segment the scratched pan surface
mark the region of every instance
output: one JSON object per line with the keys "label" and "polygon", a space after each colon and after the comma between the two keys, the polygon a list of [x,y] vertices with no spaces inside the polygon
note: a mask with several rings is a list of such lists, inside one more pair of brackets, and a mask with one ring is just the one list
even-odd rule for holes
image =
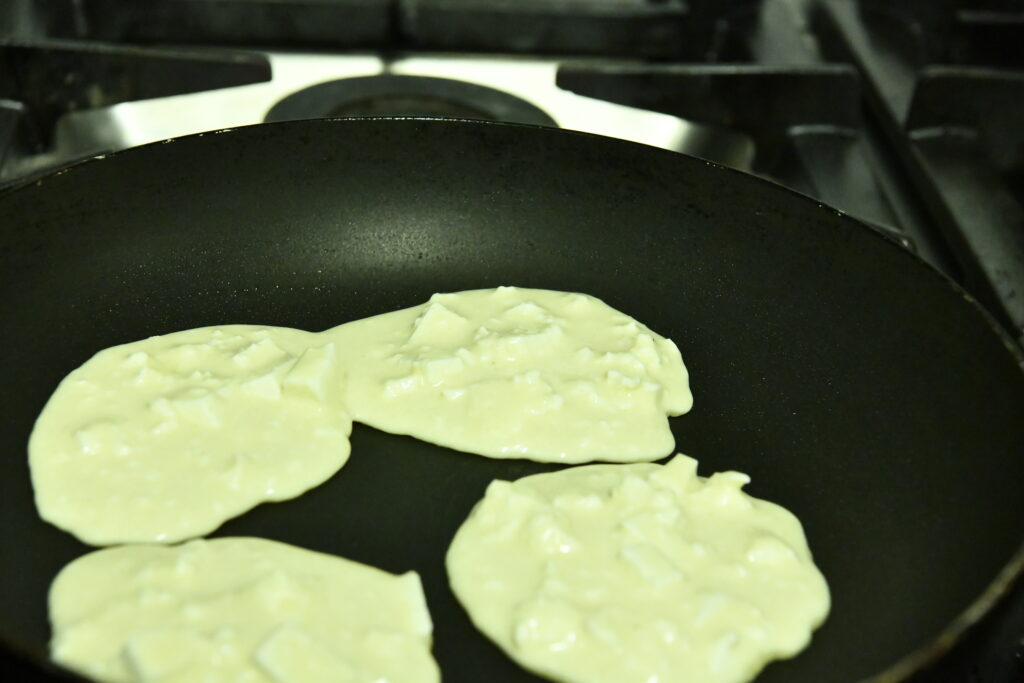
{"label": "scratched pan surface", "polygon": [[[452,121],[370,120],[283,123],[182,139],[92,161],[0,196],[0,388],[4,468],[0,480],[0,636],[8,645],[43,655],[48,637],[45,602],[49,582],[63,565],[88,549],[35,516],[24,449],[34,419],[60,378],[101,348],[159,333],[218,323],[256,323],[316,329],[421,302],[433,292],[511,284],[591,293],[676,340],[692,373],[693,412],[672,422],[679,450],[699,458],[703,473],[732,467],[752,474],[751,493],[784,504],[803,520],[813,552],[833,591],[834,611],[805,654],[765,669],[762,681],[854,681],[881,671],[929,643],[981,595],[1020,548],[1024,523],[1019,486],[1024,479],[1024,379],[1018,359],[977,308],[943,278],[857,222],[777,186],[694,159],[629,143],[547,129]],[[421,572],[436,626],[434,650],[448,681],[532,680],[476,633],[448,590],[442,563],[448,540],[493,477],[514,478],[551,467],[466,455],[356,425],[351,462],[332,480],[294,501],[262,506],[222,527],[216,535],[261,535],[395,570]]]}

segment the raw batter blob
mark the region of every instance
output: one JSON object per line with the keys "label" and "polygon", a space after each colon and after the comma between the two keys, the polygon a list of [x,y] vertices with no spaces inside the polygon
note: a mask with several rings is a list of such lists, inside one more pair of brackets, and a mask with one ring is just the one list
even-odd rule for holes
{"label": "raw batter blob", "polygon": [[346,365],[346,404],[355,420],[389,432],[407,435],[459,450],[497,458],[516,458],[573,463],[597,460],[618,461],[653,460],[671,453],[675,443],[666,416],[686,413],[692,405],[687,372],[675,344],[589,295],[501,286],[499,289],[433,295],[427,304],[350,323],[321,334],[335,342]]}
{"label": "raw batter blob", "polygon": [[495,481],[457,533],[446,557],[451,587],[476,626],[523,667],[556,680],[584,683],[673,682],[736,683],[752,679],[770,659],[792,656],[808,644],[811,631],[823,621],[831,604],[827,585],[813,562],[799,521],[785,509],[741,492],[749,477],[737,472],[718,473],[707,479],[696,476],[696,460],[678,454],[669,464],[593,465],[526,477],[513,482]]}
{"label": "raw batter blob", "polygon": [[430,653],[432,625],[418,574],[411,572],[398,576],[362,564],[276,542],[252,538],[223,538],[210,541],[198,540],[174,547],[143,545],[102,549],[75,560],[58,575],[50,590],[51,650],[54,661],[99,681],[115,683],[126,681],[177,683],[188,681],[244,681],[250,683],[367,683],[375,680],[396,683],[432,683],[440,680],[438,668]]}
{"label": "raw batter blob", "polygon": [[202,535],[260,503],[292,498],[325,481],[347,462],[351,421],[342,407],[334,345],[312,334],[292,329],[233,325],[187,330],[103,350],[63,380],[39,417],[29,442],[29,460],[37,507],[43,518],[95,546],[129,542],[172,542]]}

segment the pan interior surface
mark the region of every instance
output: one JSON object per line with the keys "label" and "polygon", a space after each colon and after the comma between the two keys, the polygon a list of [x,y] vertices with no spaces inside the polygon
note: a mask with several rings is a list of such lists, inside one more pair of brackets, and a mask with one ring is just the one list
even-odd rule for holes
{"label": "pan interior surface", "polygon": [[[548,129],[456,121],[370,120],[284,122],[152,145],[77,166],[0,197],[0,278],[3,282],[0,393],[6,472],[0,479],[0,524],[7,544],[0,562],[0,638],[43,654],[47,643],[46,590],[58,569],[88,548],[37,519],[24,450],[33,421],[60,379],[103,347],[186,328],[231,323],[288,326],[317,331],[358,318],[420,303],[433,292],[513,285],[590,293],[677,342],[690,371],[695,403],[692,412],[672,421],[678,449],[700,461],[702,474],[734,468],[752,475],[749,493],[784,505],[803,521],[811,549],[832,590],[833,611],[804,654],[768,666],[758,681],[855,681],[876,673],[929,642],[980,595],[1019,548],[1024,519],[1019,486],[1024,479],[1024,380],[1018,360],[976,307],[940,276],[857,222],[774,185],[688,157],[612,140]],[[552,470],[554,466],[471,456],[356,425],[350,462],[336,477],[294,501],[262,506],[224,525],[215,535],[253,535],[329,552],[396,572],[420,571],[435,624],[434,651],[447,681],[532,680],[475,631],[448,589],[442,561],[449,541],[490,480]]]}

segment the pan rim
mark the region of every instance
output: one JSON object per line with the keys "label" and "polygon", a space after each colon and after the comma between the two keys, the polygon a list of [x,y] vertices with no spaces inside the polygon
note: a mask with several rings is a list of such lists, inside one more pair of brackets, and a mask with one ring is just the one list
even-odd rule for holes
{"label": "pan rim", "polygon": [[[165,139],[118,151],[100,154],[78,160],[66,166],[17,180],[0,187],[0,206],[6,197],[38,187],[55,178],[137,150],[188,141],[195,138],[225,134],[244,134],[265,126],[302,127],[310,125],[343,126],[349,123],[378,123],[388,125],[428,124],[444,126],[505,127],[529,129],[545,135],[574,136],[599,139],[605,145],[641,146],[662,155],[681,156],[720,172],[771,185],[774,192],[785,192],[826,211],[832,211],[849,226],[855,226],[898,250],[934,277],[938,277],[981,318],[1010,354],[1024,379],[1024,351],[997,319],[957,282],[900,245],[882,231],[812,197],[766,179],[725,166],[713,161],[640,143],[589,133],[536,125],[461,118],[404,116],[400,117],[374,116],[303,119],[236,126]],[[863,679],[861,683],[886,683],[902,681],[938,660],[952,648],[1003,600],[1024,574],[1024,538],[1008,561],[979,595],[931,639],[897,659],[879,672]],[[81,680],[73,673],[30,650],[27,654],[30,661],[38,667],[39,673],[56,669],[66,678]],[[0,649],[15,656],[26,651],[0,631]]]}

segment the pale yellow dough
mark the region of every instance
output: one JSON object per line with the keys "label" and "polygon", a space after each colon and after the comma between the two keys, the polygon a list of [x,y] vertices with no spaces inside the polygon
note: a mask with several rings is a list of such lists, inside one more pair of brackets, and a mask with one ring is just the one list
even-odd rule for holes
{"label": "pale yellow dough", "polygon": [[337,353],[329,341],[307,332],[283,328],[231,325],[185,331],[105,349],[65,378],[42,411],[29,441],[29,462],[37,506],[41,517],[93,545],[133,542],[172,542],[202,535],[262,502],[290,499],[325,481],[347,462],[351,421],[342,406]]}
{"label": "pale yellow dough", "polygon": [[362,564],[276,542],[252,538],[223,538],[210,541],[198,540],[174,547],[141,545],[103,549],[84,556],[69,564],[56,578],[50,590],[51,650],[54,661],[103,683],[139,682],[332,683],[436,683],[441,677],[430,652],[432,625],[418,575],[414,571],[398,576]]}
{"label": "pale yellow dough", "polygon": [[349,323],[321,334],[335,343],[346,364],[345,402],[355,420],[392,433],[405,434],[447,447],[496,458],[516,458],[569,463],[592,461],[637,461],[657,459],[671,453],[675,443],[666,416],[686,413],[693,405],[686,370],[676,345],[629,317],[588,295],[502,286],[497,289],[434,295],[422,305]]}
{"label": "pale yellow dough", "polygon": [[826,582],[813,563],[800,523],[785,509],[741,492],[749,477],[736,472],[718,473],[707,479],[696,476],[696,461],[679,454],[668,464],[594,465],[531,476],[513,482],[495,481],[455,536],[446,558],[451,587],[476,626],[521,666],[555,680],[578,683],[738,683],[752,679],[769,660],[793,656],[808,644],[812,630],[824,620],[831,602]]}

